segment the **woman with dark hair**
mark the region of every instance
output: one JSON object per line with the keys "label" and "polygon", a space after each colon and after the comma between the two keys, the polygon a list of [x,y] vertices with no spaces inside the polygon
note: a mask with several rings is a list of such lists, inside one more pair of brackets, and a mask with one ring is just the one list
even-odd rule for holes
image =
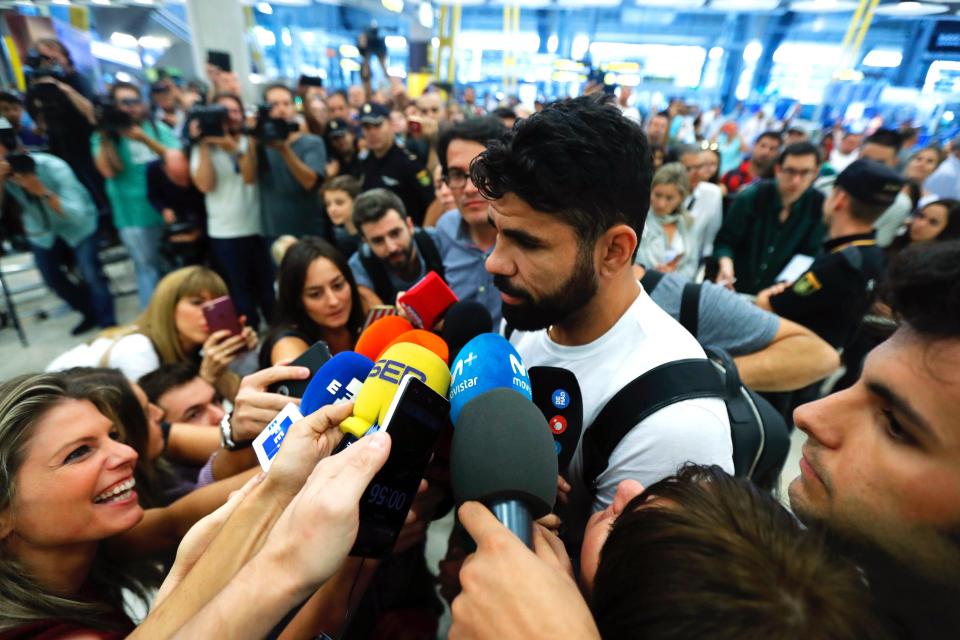
{"label": "woman with dark hair", "polygon": [[916,209],[925,192],[922,186],[926,180],[937,168],[944,158],[940,149],[935,146],[929,146],[919,150],[912,154],[903,171],[903,175],[906,180],[903,191],[912,201],[913,209]]}
{"label": "woman with dark hair", "polygon": [[931,243],[952,240],[960,238],[960,201],[949,199],[940,199],[928,203],[921,207],[905,225],[905,230],[892,241],[887,253],[892,257],[907,247],[920,243]]}
{"label": "woman with dark hair", "polygon": [[352,349],[362,327],[365,312],[352,271],[341,253],[327,241],[314,237],[305,237],[290,247],[286,252],[280,265],[278,277],[278,298],[275,311],[277,317],[260,350],[260,367],[265,368],[279,362],[295,359],[319,339],[325,341],[333,354]]}
{"label": "woman with dark hair", "polygon": [[718,143],[708,143],[704,142],[701,146],[706,153],[703,155],[702,180],[716,185],[720,185],[720,168],[722,160],[719,149]]}

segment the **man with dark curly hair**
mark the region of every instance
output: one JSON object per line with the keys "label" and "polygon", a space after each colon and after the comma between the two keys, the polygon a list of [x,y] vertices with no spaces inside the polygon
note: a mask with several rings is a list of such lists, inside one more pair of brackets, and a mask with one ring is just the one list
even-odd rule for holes
{"label": "man with dark curly hair", "polygon": [[860,378],[852,387],[796,409],[794,422],[808,436],[800,463],[801,475],[791,483],[789,492],[792,509],[808,525],[822,525],[862,568],[885,612],[911,638],[955,637],[959,619],[956,604],[960,599],[960,413],[956,410],[960,403],[960,240],[905,250],[891,266],[886,285],[886,297],[901,325],[893,335],[868,355]]}
{"label": "man with dark curly hair", "polygon": [[[633,275],[632,266],[649,205],[652,168],[649,145],[639,125],[623,116],[619,108],[600,95],[557,101],[518,124],[501,141],[494,141],[471,163],[471,180],[490,203],[490,219],[499,234],[485,265],[501,295],[503,318],[515,330],[510,337],[527,366],[564,367],[575,374],[582,394],[585,432],[609,399],[633,379],[662,364],[681,359],[704,359],[704,352],[695,339],[650,299]],[[608,466],[593,478],[586,478],[581,446],[575,454],[568,470],[572,490],[566,516],[572,542],[576,542],[590,513],[610,505],[620,480],[631,478],[647,485],[675,473],[683,463],[716,464],[733,473],[731,435],[725,405],[716,397],[670,403],[637,424],[620,442],[609,457]]]}

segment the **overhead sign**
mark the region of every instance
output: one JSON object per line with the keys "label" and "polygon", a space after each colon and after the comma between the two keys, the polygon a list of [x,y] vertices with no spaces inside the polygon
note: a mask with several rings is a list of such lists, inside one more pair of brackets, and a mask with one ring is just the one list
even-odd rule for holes
{"label": "overhead sign", "polygon": [[930,42],[928,47],[931,52],[947,53],[960,53],[960,22],[940,20],[937,24],[931,36]]}

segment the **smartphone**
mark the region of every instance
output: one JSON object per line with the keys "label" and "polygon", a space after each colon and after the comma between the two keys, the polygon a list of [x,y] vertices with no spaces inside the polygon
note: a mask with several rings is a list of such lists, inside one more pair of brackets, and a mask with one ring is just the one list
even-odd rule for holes
{"label": "smartphone", "polygon": [[412,119],[408,121],[408,132],[412,135],[420,135],[422,132],[422,124],[420,121],[412,120]]}
{"label": "smartphone", "polygon": [[325,341],[320,340],[315,343],[306,351],[293,361],[289,366],[302,366],[310,369],[310,376],[302,380],[292,380],[280,381],[269,386],[267,391],[297,398],[302,397],[312,378],[321,367],[333,357]]}
{"label": "smartphone", "polygon": [[375,321],[387,316],[400,314],[397,308],[391,305],[375,305],[370,308],[362,328],[361,333]]}
{"label": "smartphone", "polygon": [[229,72],[232,70],[231,57],[228,52],[216,50],[207,50],[207,63],[217,67],[224,72]]}
{"label": "smartphone", "polygon": [[449,401],[409,373],[402,379],[381,429],[391,435],[392,443],[389,458],[364,491],[359,507],[359,531],[350,555],[372,558],[382,558],[391,552],[409,511],[441,431],[449,418]]}
{"label": "smartphone", "polygon": [[203,305],[202,310],[207,322],[208,328],[211,333],[221,330],[229,330],[231,336],[238,335],[242,332],[242,328],[232,300],[229,296],[223,296],[207,302]]}

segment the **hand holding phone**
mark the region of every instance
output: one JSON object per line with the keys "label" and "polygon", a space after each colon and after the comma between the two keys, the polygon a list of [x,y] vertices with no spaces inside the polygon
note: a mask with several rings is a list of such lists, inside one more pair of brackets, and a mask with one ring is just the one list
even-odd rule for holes
{"label": "hand holding phone", "polygon": [[297,398],[302,398],[305,391],[311,380],[316,373],[332,356],[327,343],[321,340],[314,343],[311,347],[292,362],[289,366],[300,366],[307,367],[310,371],[310,377],[300,380],[287,380],[278,382],[268,386],[268,391]]}
{"label": "hand holding phone", "polygon": [[387,462],[370,483],[361,498],[359,531],[351,555],[378,559],[390,553],[403,526],[440,433],[449,416],[449,401],[409,373],[402,381],[380,429],[390,434],[392,445]]}

